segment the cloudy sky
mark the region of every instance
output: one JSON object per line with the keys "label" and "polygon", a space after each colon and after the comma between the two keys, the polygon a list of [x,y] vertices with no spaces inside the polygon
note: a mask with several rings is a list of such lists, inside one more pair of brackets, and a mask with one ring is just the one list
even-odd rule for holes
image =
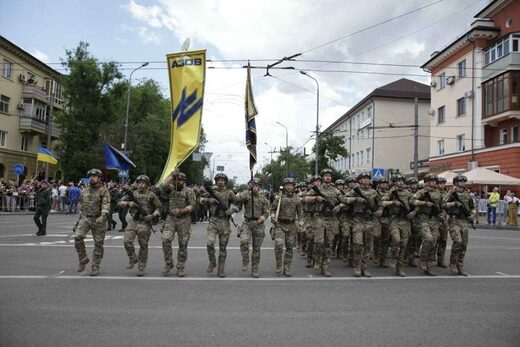
{"label": "cloudy sky", "polygon": [[246,70],[241,68],[250,59],[253,66],[264,66],[281,58],[301,53],[295,61],[285,62],[280,67],[294,67],[295,70],[271,70],[271,76],[265,76],[266,69],[253,70],[253,88],[258,111],[258,170],[271,159],[269,151],[285,146],[285,129],[278,122],[287,127],[289,145],[299,149],[306,145],[309,153],[313,142],[312,137],[316,124],[316,84],[297,70],[304,69],[320,82],[320,127],[324,129],[375,88],[403,77],[428,84],[427,74],[419,68],[433,51],[441,49],[467,30],[475,14],[490,1],[486,0],[331,0],[315,1],[307,0],[263,1],[235,0],[122,0],[100,1],[57,0],[53,1],[3,0],[0,4],[0,12],[4,14],[0,23],[0,34],[56,69],[65,49],[75,48],[80,40],[89,42],[92,53],[100,60],[114,60],[120,62],[123,73],[127,74],[143,62],[150,62],[149,66],[134,73],[133,78],[153,78],[161,84],[165,95],[169,94],[165,55],[179,50],[183,41],[189,37],[192,49],[207,49],[208,67],[206,78],[203,124],[208,137],[207,152],[214,152],[215,165],[224,165],[228,175],[244,182],[248,177],[248,155],[245,147],[243,109]]}

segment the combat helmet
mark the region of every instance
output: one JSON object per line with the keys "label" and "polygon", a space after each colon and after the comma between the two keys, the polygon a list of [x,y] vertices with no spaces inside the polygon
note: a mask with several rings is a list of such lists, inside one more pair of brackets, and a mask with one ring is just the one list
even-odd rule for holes
{"label": "combat helmet", "polygon": [[288,177],[283,179],[282,184],[283,186],[287,184],[290,184],[295,185],[295,181],[294,178]]}
{"label": "combat helmet", "polygon": [[454,185],[455,184],[459,182],[467,182],[467,177],[463,175],[459,174],[460,175],[455,176],[452,181]]}
{"label": "combat helmet", "polygon": [[224,173],[219,173],[215,175],[214,180],[217,181],[219,179],[224,179],[226,183],[228,182],[228,178],[226,174]]}
{"label": "combat helmet", "polygon": [[362,178],[367,178],[371,179],[371,174],[367,171],[365,171],[358,174],[357,179],[360,180]]}
{"label": "combat helmet", "polygon": [[324,168],[326,169],[322,169],[320,173],[321,178],[322,177],[326,174],[334,175],[333,174],[333,173],[332,169],[328,168]]}
{"label": "combat helmet", "polygon": [[94,169],[90,169],[87,173],[87,177],[94,176],[102,177],[102,173],[101,170],[97,169],[98,168],[92,168]]}
{"label": "combat helmet", "polygon": [[139,182],[144,182],[148,184],[150,183],[150,180],[148,176],[144,175],[139,175],[136,179],[137,184]]}

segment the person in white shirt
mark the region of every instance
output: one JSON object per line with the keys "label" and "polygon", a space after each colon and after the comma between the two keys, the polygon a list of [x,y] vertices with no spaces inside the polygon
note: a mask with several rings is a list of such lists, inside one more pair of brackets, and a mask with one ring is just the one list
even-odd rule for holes
{"label": "person in white shirt", "polygon": [[61,181],[58,189],[59,197],[59,209],[63,211],[67,211],[66,206],[67,205],[68,205],[66,193],[67,191],[67,186],[64,185]]}

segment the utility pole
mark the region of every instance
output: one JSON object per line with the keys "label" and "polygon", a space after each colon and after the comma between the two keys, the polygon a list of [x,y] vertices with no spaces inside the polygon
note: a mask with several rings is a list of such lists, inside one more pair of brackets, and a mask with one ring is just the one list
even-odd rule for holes
{"label": "utility pole", "polygon": [[418,129],[418,114],[419,110],[418,99],[416,96],[414,99],[414,106],[415,110],[414,119],[414,178],[418,179],[418,136],[419,138]]}
{"label": "utility pole", "polygon": [[[48,118],[47,136],[47,148],[50,152],[51,139],[52,129],[52,115],[54,100],[54,94],[51,89],[50,97],[49,110],[47,120]],[[49,164],[50,163],[46,162],[45,167],[45,180],[49,180]]]}

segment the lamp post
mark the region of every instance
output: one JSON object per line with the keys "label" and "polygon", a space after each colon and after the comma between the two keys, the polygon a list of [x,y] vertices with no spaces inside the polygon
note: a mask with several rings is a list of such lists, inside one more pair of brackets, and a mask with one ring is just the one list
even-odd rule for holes
{"label": "lamp post", "polygon": [[127,97],[126,113],[124,129],[124,137],[123,150],[127,152],[127,144],[128,124],[129,110],[130,102],[131,84],[132,74],[136,71],[148,65],[149,63],[150,62],[145,62],[135,69],[130,73],[128,86]]}
{"label": "lamp post", "polygon": [[[279,122],[277,122],[275,123],[285,128],[286,136],[286,145],[285,149],[287,153],[288,150],[288,128],[283,124]],[[285,161],[286,161],[286,169],[285,176],[287,177],[289,169],[288,166],[289,165],[288,160],[288,156]]]}
{"label": "lamp post", "polygon": [[316,120],[316,149],[315,154],[316,152],[315,165],[315,175],[318,175],[318,171],[319,151],[319,84],[317,80],[304,71],[300,71],[300,73],[310,78],[315,81],[317,88],[317,99]]}
{"label": "lamp post", "polygon": [[275,186],[274,185],[273,168],[273,153],[275,152],[276,148],[275,146],[273,149],[273,147],[266,142],[265,141],[265,145],[269,146],[270,148],[270,157],[271,175],[271,187]]}

